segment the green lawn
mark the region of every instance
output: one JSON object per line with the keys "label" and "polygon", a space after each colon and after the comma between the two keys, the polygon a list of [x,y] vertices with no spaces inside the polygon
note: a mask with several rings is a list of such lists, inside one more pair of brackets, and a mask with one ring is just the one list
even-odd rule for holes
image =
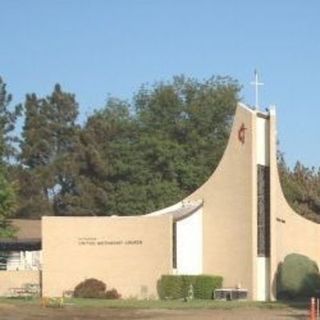
{"label": "green lawn", "polygon": [[[194,300],[186,302],[178,300],[171,301],[151,300],[136,300],[134,299],[120,300],[88,299],[71,298],[73,299],[64,299],[64,305],[72,305],[76,307],[92,307],[94,308],[99,307],[123,309],[223,309],[246,308],[280,309],[289,307],[302,308],[307,308],[307,304],[304,302],[287,303],[281,302],[262,302],[240,301],[225,301],[203,300]],[[15,304],[17,305],[22,304],[41,304],[41,299],[37,298],[0,298],[0,303]],[[55,304],[53,300],[52,302],[53,306]]]}

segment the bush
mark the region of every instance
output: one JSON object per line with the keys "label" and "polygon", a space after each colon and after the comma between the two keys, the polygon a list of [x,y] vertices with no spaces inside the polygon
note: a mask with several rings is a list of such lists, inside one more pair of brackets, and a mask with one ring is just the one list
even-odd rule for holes
{"label": "bush", "polygon": [[111,290],[106,291],[105,298],[108,299],[120,299],[121,297],[121,296],[116,289],[112,288]]}
{"label": "bush", "polygon": [[163,275],[159,281],[158,282],[158,287],[157,285],[158,293],[160,299],[177,299],[183,297],[182,290],[182,278],[178,276],[168,275]]}
{"label": "bush", "polygon": [[85,298],[105,298],[106,292],[106,286],[103,282],[93,278],[89,279],[87,279],[76,286],[74,290],[74,297]]}
{"label": "bush", "polygon": [[194,289],[194,297],[198,299],[212,299],[213,297],[213,293],[216,288],[221,288],[222,286],[222,277],[218,276],[200,275],[195,278]]}
{"label": "bush", "polygon": [[279,265],[278,269],[277,286],[277,293],[278,299],[292,299],[307,298],[313,296],[315,296],[320,288],[320,276],[318,267],[316,263],[307,257],[303,255],[297,254],[291,254],[286,256],[283,263]]}
{"label": "bush", "polygon": [[222,285],[222,277],[218,276],[204,275],[163,275],[158,282],[158,292],[160,299],[176,299],[187,298],[189,295],[190,284],[193,286],[193,294],[194,298],[199,299],[212,299],[213,292],[216,288],[220,288]]}

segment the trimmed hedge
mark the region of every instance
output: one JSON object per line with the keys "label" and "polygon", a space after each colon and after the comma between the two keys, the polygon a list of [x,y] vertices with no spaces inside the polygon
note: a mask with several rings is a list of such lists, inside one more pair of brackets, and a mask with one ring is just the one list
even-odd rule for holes
{"label": "trimmed hedge", "polygon": [[319,270],[317,264],[306,256],[298,254],[291,254],[286,256],[283,263],[279,265],[278,269],[277,286],[277,293],[278,299],[296,299],[305,298],[317,295],[320,288],[320,277]]}
{"label": "trimmed hedge", "polygon": [[222,287],[222,277],[206,275],[202,275],[195,278],[194,289],[194,297],[198,299],[212,299],[214,290]]}
{"label": "trimmed hedge", "polygon": [[169,298],[169,300],[187,298],[189,295],[190,285],[194,286],[193,287],[193,297],[196,299],[212,299],[214,290],[222,287],[223,278],[219,276],[207,275],[163,275],[158,282],[158,292],[160,299],[164,300]]}

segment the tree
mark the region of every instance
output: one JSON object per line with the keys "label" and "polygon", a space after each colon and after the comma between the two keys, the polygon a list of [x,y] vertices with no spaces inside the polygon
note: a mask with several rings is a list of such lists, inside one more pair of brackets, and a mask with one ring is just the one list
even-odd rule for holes
{"label": "tree", "polygon": [[183,77],[177,77],[170,83],[157,83],[151,87],[143,86],[135,96],[132,105],[118,99],[110,98],[104,110],[97,112],[89,119],[83,131],[94,143],[99,165],[98,176],[91,180],[92,172],[86,175],[95,185],[99,179],[99,185],[106,191],[107,199],[104,214],[132,215],[145,213],[175,203],[194,190],[207,179],[216,166],[224,150],[240,89],[236,81],[229,78],[212,78],[203,82]]}
{"label": "tree", "polygon": [[[172,186],[176,185],[180,193],[173,196],[177,201],[193,191],[204,182],[215,169],[223,153],[228,138],[240,88],[237,82],[228,77],[213,77],[207,80],[201,81],[180,76],[173,79],[172,83],[156,83],[152,89],[142,88],[135,97],[135,109],[137,113],[142,137],[141,141],[146,149],[143,153],[153,174],[158,176],[158,180],[170,182]],[[173,203],[173,199],[168,199],[160,205]]]}
{"label": "tree", "polygon": [[11,134],[15,128],[16,120],[21,114],[21,105],[15,106],[11,111],[10,104],[12,100],[12,95],[8,93],[6,89],[6,85],[0,76],[0,160],[3,165],[4,160],[14,156],[16,151],[14,145],[18,141],[16,137],[11,135]]}
{"label": "tree", "polygon": [[[21,106],[10,109],[12,98],[7,92],[5,83],[0,79],[0,155],[4,176],[12,182],[17,181],[17,216],[34,218],[44,215],[133,215],[153,211],[177,202],[203,184],[216,167],[224,151],[230,130],[236,104],[239,99],[240,85],[230,77],[213,77],[204,81],[179,76],[168,82],[157,82],[150,86],[145,85],[135,94],[131,103],[111,97],[107,100],[106,106],[89,117],[82,128],[76,125],[78,106],[74,95],[63,91],[60,85],[56,85],[51,95],[39,98],[35,93],[27,95],[24,105],[25,119],[20,146],[21,152],[17,162],[12,163],[4,161],[14,154],[16,139],[12,134],[17,119],[21,112]],[[293,208],[306,217],[315,221],[320,221],[320,169],[307,168],[299,162],[292,171],[280,155],[279,165],[281,180],[285,195]]]}
{"label": "tree", "polygon": [[87,123],[79,135],[79,139],[76,150],[72,155],[73,170],[75,178],[73,188],[64,193],[62,191],[57,197],[59,209],[62,214],[85,215],[105,215],[114,210],[116,201],[114,189],[117,187],[117,183],[124,176],[125,180],[130,178],[126,171],[130,166],[130,160],[132,155],[129,151],[127,142],[134,140],[134,129],[135,125],[129,114],[128,105],[117,99],[110,98],[107,103],[105,110],[99,111],[93,116],[88,119]]}
{"label": "tree", "polygon": [[[70,215],[133,215],[146,213],[177,202],[194,190],[206,180],[215,168],[223,153],[229,133],[240,88],[237,82],[228,77],[214,77],[208,80],[200,81],[179,76],[166,83],[156,83],[152,86],[143,86],[134,97],[132,103],[111,97],[107,101],[106,106],[89,117],[83,128],[76,126],[77,104],[73,95],[63,92],[60,86],[56,86],[51,96],[39,99],[35,94],[28,95],[24,104],[26,116],[21,147],[21,167],[17,171],[20,178],[19,216],[35,216],[43,214]],[[38,207],[41,211],[35,212]]]}
{"label": "tree", "polygon": [[4,177],[4,176],[1,170],[0,175],[0,238],[6,238],[14,236],[15,229],[10,225],[9,218],[13,215],[15,207],[15,194],[14,190],[12,186]]}
{"label": "tree", "polygon": [[[54,213],[54,202],[56,194],[62,191],[65,192],[72,184],[72,176],[65,170],[61,170],[62,164],[69,159],[69,155],[72,151],[76,144],[78,127],[75,122],[78,114],[78,106],[74,95],[63,91],[58,83],[50,96],[43,98],[39,98],[34,94],[27,95],[24,105],[25,113],[25,124],[23,128],[20,159],[22,166],[19,172],[20,182],[21,186],[31,183],[29,190],[20,189],[20,206],[18,210],[18,216],[35,216]],[[36,208],[45,210],[41,212],[35,212]]]}
{"label": "tree", "polygon": [[306,167],[298,161],[293,169],[290,169],[286,164],[283,155],[281,155],[279,161],[279,167],[280,179],[284,194],[288,202],[295,211],[306,218],[319,223],[320,221],[320,169],[310,168],[312,169]]}
{"label": "tree", "polygon": [[11,226],[8,220],[14,212],[15,204],[15,192],[12,183],[8,182],[7,178],[5,174],[8,168],[9,164],[6,162],[10,157],[15,155],[15,150],[14,143],[17,142],[17,138],[12,135],[12,131],[14,130],[16,121],[21,112],[21,106],[16,106],[11,111],[10,104],[13,96],[7,92],[5,83],[0,76],[0,237],[10,237],[14,235],[14,230]]}

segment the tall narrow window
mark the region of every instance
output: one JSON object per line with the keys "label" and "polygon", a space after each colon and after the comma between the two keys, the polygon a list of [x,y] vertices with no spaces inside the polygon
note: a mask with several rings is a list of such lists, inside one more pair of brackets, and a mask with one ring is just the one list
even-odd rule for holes
{"label": "tall narrow window", "polygon": [[258,217],[257,218],[257,234],[258,256],[262,256],[269,257],[270,255],[270,170],[268,166],[258,165],[257,172],[258,183],[257,206]]}
{"label": "tall narrow window", "polygon": [[173,229],[172,236],[173,234],[172,245],[172,261],[173,269],[176,269],[177,267],[177,231],[176,233],[177,229],[176,222],[173,222]]}

